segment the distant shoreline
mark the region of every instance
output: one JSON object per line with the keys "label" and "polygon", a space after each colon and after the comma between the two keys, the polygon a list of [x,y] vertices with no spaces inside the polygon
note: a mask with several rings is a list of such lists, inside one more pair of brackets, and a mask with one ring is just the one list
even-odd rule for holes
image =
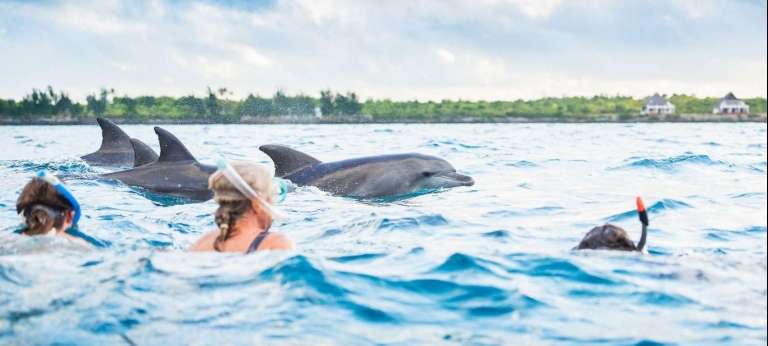
{"label": "distant shoreline", "polygon": [[[455,117],[433,118],[400,118],[344,117],[325,117],[319,118],[307,116],[305,117],[287,116],[257,117],[245,117],[235,122],[227,122],[196,118],[161,118],[139,119],[113,117],[105,116],[119,124],[141,124],[158,125],[181,124],[197,125],[206,124],[375,124],[450,124],[497,123],[677,123],[736,122],[767,123],[766,114],[735,115],[695,114],[684,114],[668,116],[646,116],[642,115],[622,116],[610,114],[587,117],[568,116],[556,117],[534,116],[520,117]],[[95,117],[68,117],[64,116],[44,117],[0,117],[0,125],[18,126],[29,125],[92,125],[96,124]]]}

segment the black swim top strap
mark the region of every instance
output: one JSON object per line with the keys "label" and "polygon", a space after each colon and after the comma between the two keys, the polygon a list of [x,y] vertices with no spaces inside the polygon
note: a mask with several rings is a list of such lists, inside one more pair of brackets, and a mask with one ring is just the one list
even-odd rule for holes
{"label": "black swim top strap", "polygon": [[250,245],[246,253],[247,254],[257,251],[260,245],[263,241],[268,235],[269,230],[265,230],[257,235],[257,236]]}

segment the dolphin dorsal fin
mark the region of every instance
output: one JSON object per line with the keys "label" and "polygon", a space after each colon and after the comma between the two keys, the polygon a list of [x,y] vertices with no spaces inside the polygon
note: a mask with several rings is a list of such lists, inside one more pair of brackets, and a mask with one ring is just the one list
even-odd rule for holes
{"label": "dolphin dorsal fin", "polygon": [[157,161],[162,162],[191,161],[197,161],[194,157],[184,145],[171,133],[159,127],[155,127],[154,130],[158,136],[160,147],[160,155]]}
{"label": "dolphin dorsal fin", "polygon": [[133,166],[136,167],[144,165],[155,161],[158,159],[158,155],[148,145],[137,139],[131,138],[130,140],[133,147],[134,157],[134,162]]}
{"label": "dolphin dorsal fin", "polygon": [[309,155],[287,147],[279,145],[263,145],[258,148],[273,160],[275,167],[275,176],[280,177],[288,175],[301,169],[322,162]]}
{"label": "dolphin dorsal fin", "polygon": [[105,118],[98,117],[97,120],[102,132],[102,142],[98,151],[107,152],[114,151],[118,151],[121,149],[126,149],[131,147],[130,138],[124,131],[111,121]]}

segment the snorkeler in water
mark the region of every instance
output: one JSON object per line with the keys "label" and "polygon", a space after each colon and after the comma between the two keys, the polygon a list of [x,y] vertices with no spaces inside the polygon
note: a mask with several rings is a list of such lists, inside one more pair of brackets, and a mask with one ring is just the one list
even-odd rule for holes
{"label": "snorkeler in water", "polygon": [[88,236],[78,230],[77,226],[81,216],[81,211],[79,203],[72,194],[60,180],[46,171],[42,170],[36,174],[30,182],[26,184],[17,200],[16,207],[17,212],[22,218],[23,226],[15,232],[25,235],[34,236],[43,235],[60,236],[78,243],[92,245],[98,247],[106,246],[107,243]]}
{"label": "snorkeler in water", "polygon": [[647,229],[649,222],[647,212],[641,197],[637,197],[636,202],[637,210],[639,219],[642,225],[642,232],[641,237],[637,245],[632,241],[625,230],[617,226],[609,224],[601,226],[595,227],[587,233],[579,244],[574,250],[593,249],[599,249],[642,252],[646,243],[647,233]]}
{"label": "snorkeler in water", "polygon": [[293,248],[293,243],[286,237],[279,233],[268,232],[274,219],[280,215],[273,205],[284,197],[288,187],[284,181],[275,181],[272,176],[266,168],[257,164],[240,162],[231,164],[222,159],[218,164],[218,170],[209,177],[209,187],[214,193],[214,200],[220,205],[215,213],[215,221],[219,230],[211,231],[203,236],[191,247],[189,251],[203,251],[236,252],[248,253],[265,250],[289,250]]}

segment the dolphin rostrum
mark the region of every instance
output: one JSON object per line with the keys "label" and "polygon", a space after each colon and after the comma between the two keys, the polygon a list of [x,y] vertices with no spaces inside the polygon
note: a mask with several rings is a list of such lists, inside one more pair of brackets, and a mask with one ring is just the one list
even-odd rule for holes
{"label": "dolphin rostrum", "polygon": [[134,141],[138,143],[142,151],[139,155],[142,159],[146,159],[152,156],[157,157],[153,150],[145,144],[139,140],[130,138],[122,129],[108,119],[97,117],[97,121],[101,129],[102,135],[102,142],[100,148],[95,152],[80,157],[91,165],[98,166],[136,166],[135,157],[137,155],[134,150],[135,145]]}
{"label": "dolphin rostrum", "polygon": [[372,198],[394,196],[400,196],[446,188],[474,185],[474,181],[471,177],[457,173],[454,167],[444,159],[432,156],[412,153],[404,154],[374,156],[324,163],[302,152],[280,145],[263,145],[259,149],[268,155],[274,162],[276,176],[286,179],[300,186],[313,186],[335,195],[363,198]]}
{"label": "dolphin rostrum", "polygon": [[118,180],[130,186],[140,187],[155,193],[185,198],[194,201],[204,201],[212,198],[212,193],[208,188],[208,177],[215,171],[216,167],[199,163],[189,151],[172,133],[155,126],[154,130],[158,136],[161,150],[158,158],[148,163],[123,171],[101,175],[105,178]]}

